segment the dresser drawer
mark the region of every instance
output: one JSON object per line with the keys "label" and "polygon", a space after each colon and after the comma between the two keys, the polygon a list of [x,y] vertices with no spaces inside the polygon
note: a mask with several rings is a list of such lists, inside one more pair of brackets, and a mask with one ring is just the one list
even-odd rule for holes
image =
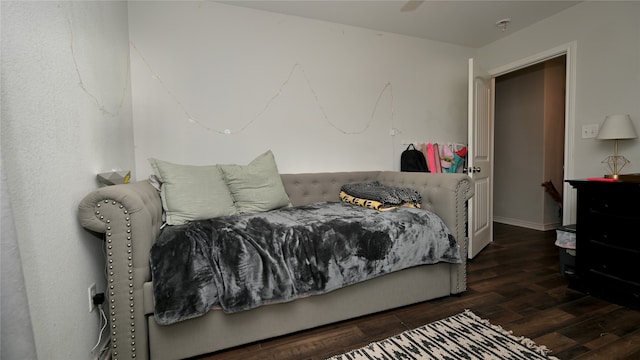
{"label": "dresser drawer", "polygon": [[594,241],[589,243],[591,247],[585,255],[585,260],[588,269],[606,275],[640,284],[640,272],[636,271],[640,262],[640,251],[632,250],[623,250],[615,246],[608,244]]}
{"label": "dresser drawer", "polygon": [[[619,216],[640,219],[640,214],[638,211],[638,204],[640,204],[640,194],[639,187],[624,187],[607,186],[598,188],[590,188],[581,193],[580,201],[583,203],[580,206],[597,216],[606,215],[617,217]],[[630,188],[637,191],[629,191]]]}
{"label": "dresser drawer", "polygon": [[[606,215],[614,217],[621,216],[629,216],[629,204],[627,199],[607,198],[609,199],[590,199],[587,206],[588,211],[598,216]],[[637,219],[637,213],[633,217]]]}
{"label": "dresser drawer", "polygon": [[633,250],[640,251],[640,218],[628,217],[613,217],[609,215],[603,215],[599,216],[590,216],[585,219],[585,222],[578,225],[580,229],[576,236],[579,244],[590,247],[595,243],[607,244],[621,251]]}
{"label": "dresser drawer", "polygon": [[640,284],[635,282],[628,281],[593,270],[589,272],[588,280],[589,284],[586,289],[589,294],[617,303],[637,309],[640,308]]}

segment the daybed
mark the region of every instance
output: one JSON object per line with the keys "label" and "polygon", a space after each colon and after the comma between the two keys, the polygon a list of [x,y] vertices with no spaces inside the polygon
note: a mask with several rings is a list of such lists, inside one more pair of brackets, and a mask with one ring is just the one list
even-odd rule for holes
{"label": "daybed", "polygon": [[380,171],[353,172],[282,174],[281,178],[292,205],[303,205],[321,201],[336,201],[342,185],[348,183],[379,181],[385,185],[415,189],[421,194],[424,206],[440,216],[458,242],[462,264],[442,263],[418,266],[388,274],[324,294],[229,314],[215,309],[202,316],[170,325],[159,325],[154,318],[154,305],[149,258],[150,249],[160,233],[163,220],[161,199],[157,190],[147,180],[101,188],[87,195],[79,205],[79,216],[82,226],[94,232],[104,233],[107,271],[107,315],[110,321],[111,350],[114,359],[179,359],[212,352],[268,338],[414,303],[460,293],[466,291],[466,202],[473,194],[472,180],[464,174],[438,174]]}

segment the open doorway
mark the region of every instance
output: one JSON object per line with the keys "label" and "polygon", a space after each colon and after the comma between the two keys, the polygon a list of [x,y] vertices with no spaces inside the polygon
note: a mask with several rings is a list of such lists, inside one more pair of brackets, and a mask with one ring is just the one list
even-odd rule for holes
{"label": "open doorway", "polygon": [[566,73],[566,55],[559,56],[495,77],[494,128],[494,190],[493,199],[494,221],[539,230],[552,230],[562,224],[562,205],[564,172]]}

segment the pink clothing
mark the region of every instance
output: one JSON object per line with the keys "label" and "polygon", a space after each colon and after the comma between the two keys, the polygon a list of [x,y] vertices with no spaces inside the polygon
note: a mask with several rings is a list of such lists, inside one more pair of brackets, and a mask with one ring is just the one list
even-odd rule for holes
{"label": "pink clothing", "polygon": [[440,156],[439,147],[437,143],[433,145],[434,160],[436,168],[437,171],[435,171],[433,172],[442,173],[442,169]]}
{"label": "pink clothing", "polygon": [[429,169],[430,172],[435,173],[436,171],[436,166],[435,162],[433,145],[431,143],[427,143],[426,145],[427,153],[427,161]]}

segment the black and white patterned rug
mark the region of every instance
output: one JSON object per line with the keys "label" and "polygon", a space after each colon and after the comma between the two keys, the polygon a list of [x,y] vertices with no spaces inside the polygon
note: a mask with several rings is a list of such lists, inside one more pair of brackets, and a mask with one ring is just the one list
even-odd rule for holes
{"label": "black and white patterned rug", "polygon": [[494,359],[558,359],[548,355],[549,351],[546,347],[537,345],[531,340],[523,337],[515,337],[510,332],[490,323],[486,320],[480,318],[469,310],[464,312],[423,326],[366,346],[350,352],[332,357],[328,360],[348,360],[365,359],[369,360],[416,359],[477,359],[481,360]]}

